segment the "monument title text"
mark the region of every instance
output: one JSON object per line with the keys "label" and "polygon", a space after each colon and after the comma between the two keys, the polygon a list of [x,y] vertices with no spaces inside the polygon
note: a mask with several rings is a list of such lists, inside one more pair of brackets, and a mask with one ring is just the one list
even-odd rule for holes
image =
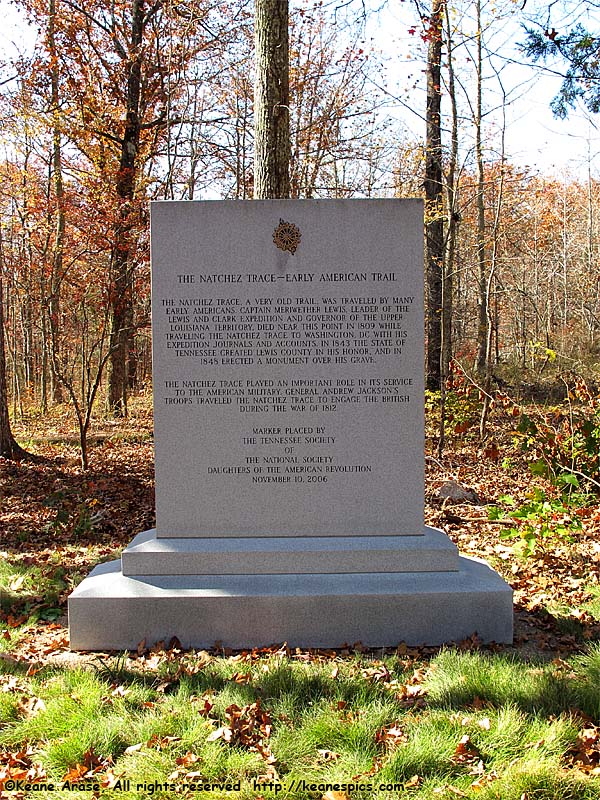
{"label": "monument title text", "polygon": [[263,284],[283,282],[288,283],[305,283],[310,284],[314,282],[328,283],[347,282],[385,282],[396,281],[396,272],[368,272],[335,272],[313,273],[308,272],[288,273],[282,275],[259,273],[232,274],[228,273],[202,274],[177,274],[177,281],[181,284],[221,284],[225,283],[234,284],[238,283]]}

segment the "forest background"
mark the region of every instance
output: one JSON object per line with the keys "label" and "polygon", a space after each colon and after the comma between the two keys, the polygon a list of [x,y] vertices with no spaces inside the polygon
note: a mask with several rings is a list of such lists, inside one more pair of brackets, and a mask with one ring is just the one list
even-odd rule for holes
{"label": "forest background", "polygon": [[[428,200],[426,224],[441,230],[439,298],[429,303],[428,318],[444,315],[443,367],[429,381],[429,388],[439,389],[452,359],[464,369],[511,384],[532,381],[554,368],[588,372],[597,358],[600,317],[598,258],[599,183],[595,164],[594,113],[580,114],[585,105],[594,112],[591,72],[573,77],[558,45],[593,26],[595,5],[564,3],[543,6],[479,0],[455,4],[386,3],[380,6],[334,2],[300,2],[292,7],[290,21],[291,197],[424,196],[431,139],[424,135],[433,93],[442,104],[437,149],[441,171],[436,195]],[[148,200],[253,197],[253,5],[246,0],[224,3],[127,0],[91,2],[16,0],[9,11],[22,22],[23,44],[19,57],[7,57],[2,65],[0,190],[3,302],[6,362],[5,387],[15,417],[33,404],[42,411],[66,400],[72,405],[84,441],[99,394],[112,415],[126,415],[128,394],[151,381],[149,289]],[[570,115],[570,132],[581,158],[574,167],[546,173],[522,163],[530,143],[512,138],[510,124],[527,131],[527,107],[538,104],[543,75],[553,75],[557,119]],[[440,76],[431,86],[432,60]]]}

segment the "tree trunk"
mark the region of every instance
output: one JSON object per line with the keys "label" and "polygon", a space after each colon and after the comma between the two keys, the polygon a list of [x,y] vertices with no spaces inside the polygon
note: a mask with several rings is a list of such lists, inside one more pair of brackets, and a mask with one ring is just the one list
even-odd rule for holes
{"label": "tree trunk", "polygon": [[288,41],[288,0],[256,0],[255,23],[255,44],[256,74],[254,108],[255,124],[254,198],[258,199],[271,198],[288,198],[290,194],[289,168],[291,151],[289,117],[289,64]]}
{"label": "tree trunk", "polygon": [[[506,95],[503,89],[503,99],[502,110],[503,122],[501,130],[501,149],[500,174],[492,232],[492,240],[491,261],[487,281],[486,296],[487,330],[485,360],[484,398],[480,421],[480,439],[485,439],[488,417],[492,401],[492,342],[495,333],[496,348],[498,348],[497,300],[498,296],[497,288],[493,293],[499,259],[500,243],[500,225],[502,216],[504,197],[505,173],[505,146],[506,124]],[[495,301],[494,308],[490,299],[493,295]],[[494,318],[496,314],[496,322]]]}
{"label": "tree trunk", "polygon": [[24,378],[26,386],[32,394],[35,389],[35,352],[33,328],[33,305],[31,299],[34,291],[32,261],[30,260],[28,269],[25,274],[25,298],[22,304],[23,355],[24,373]]}
{"label": "tree trunk", "polygon": [[447,5],[444,9],[446,20],[448,82],[448,91],[451,107],[451,140],[446,183],[447,227],[445,250],[443,285],[442,335],[442,357],[441,362],[442,380],[448,377],[453,351],[453,308],[454,274],[460,217],[458,209],[458,198],[459,182],[457,174],[459,147],[459,120],[456,93],[456,85],[453,56],[453,48],[451,39],[452,27]]}
{"label": "tree trunk", "polygon": [[425,176],[425,213],[427,308],[426,324],[427,340],[426,363],[426,388],[439,391],[441,384],[443,283],[445,241],[444,236],[441,119],[441,63],[444,0],[432,0],[427,63],[426,155]]}
{"label": "tree trunk", "polygon": [[442,298],[440,360],[440,430],[438,444],[438,458],[442,458],[445,445],[446,431],[446,384],[450,374],[450,367],[453,351],[453,307],[454,273],[459,222],[458,205],[458,191],[459,183],[457,179],[458,151],[459,146],[458,135],[458,113],[453,55],[452,26],[447,4],[444,9],[446,32],[448,83],[448,91],[451,107],[451,141],[446,182],[447,230],[444,253],[442,285]]}
{"label": "tree trunk", "polygon": [[50,359],[53,376],[52,386],[53,402],[63,403],[62,385],[54,373],[54,364],[59,360],[60,340],[60,293],[63,271],[63,258],[65,230],[64,187],[63,181],[60,121],[59,72],[55,36],[56,0],[49,0],[48,45],[51,58],[50,76],[51,80],[51,98],[53,125],[53,137],[52,154],[53,178],[56,208],[56,219],[55,238],[52,259],[52,270],[50,282],[50,296],[48,300],[48,312],[50,327],[52,354]]}
{"label": "tree trunk", "polygon": [[41,354],[40,397],[40,409],[42,414],[46,416],[48,409],[48,383],[49,361],[49,351],[52,345],[48,333],[48,329],[46,313],[47,301],[45,278],[42,269],[40,281],[40,301],[41,313],[40,317],[41,337]]}
{"label": "tree trunk", "polygon": [[481,0],[477,1],[477,94],[475,128],[476,138],[475,144],[477,168],[477,251],[478,273],[478,323],[476,371],[481,378],[485,375],[488,357],[488,328],[489,324],[488,309],[489,298],[488,293],[488,287],[485,218],[485,179],[483,157],[482,128],[483,121],[482,98],[483,64],[481,18]]}
{"label": "tree trunk", "polygon": [[108,409],[116,416],[126,416],[129,379],[129,369],[130,341],[133,334],[133,268],[134,232],[136,217],[134,199],[137,171],[137,159],[140,137],[140,125],[139,112],[141,88],[141,71],[142,45],[144,30],[144,0],[132,0],[131,58],[128,64],[126,121],[121,146],[120,168],[117,177],[116,191],[119,204],[111,259],[112,276],[111,309],[110,363],[108,393]]}
{"label": "tree trunk", "polygon": [[11,431],[8,407],[8,396],[6,375],[4,327],[3,271],[2,240],[0,231],[0,456],[10,459],[21,459],[29,456],[16,442]]}

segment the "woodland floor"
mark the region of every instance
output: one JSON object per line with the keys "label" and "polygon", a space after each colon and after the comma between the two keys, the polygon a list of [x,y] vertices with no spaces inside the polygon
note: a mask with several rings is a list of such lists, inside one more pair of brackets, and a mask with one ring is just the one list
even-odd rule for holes
{"label": "woodland floor", "polygon": [[[67,647],[66,602],[69,593],[97,562],[119,557],[121,549],[139,532],[153,527],[153,464],[152,419],[149,397],[139,397],[133,401],[129,419],[121,421],[98,420],[90,437],[90,469],[83,473],[80,467],[76,433],[67,407],[49,417],[31,414],[12,425],[19,442],[39,457],[36,461],[11,462],[0,459],[0,551],[12,566],[40,571],[42,594],[23,590],[25,581],[17,577],[4,593],[2,624],[6,643],[11,637],[11,628],[21,628],[25,617],[39,620],[10,652],[31,659],[42,658],[46,649],[55,656]],[[518,503],[526,499],[535,482],[551,495],[555,488],[538,476],[534,481],[523,458],[512,442],[510,426],[504,420],[493,427],[484,447],[470,431],[451,436],[441,460],[429,454],[426,464],[426,522],[445,531],[465,554],[486,558],[514,588],[515,638],[512,646],[492,646],[496,649],[548,657],[581,651],[588,641],[600,639],[600,503],[593,498],[577,512],[583,527],[571,535],[571,541],[551,537],[535,555],[525,558],[514,556],[511,541],[499,539],[502,524],[488,520],[488,507],[502,495],[511,495]],[[477,493],[478,502],[463,503],[438,498],[439,487],[452,480]],[[475,636],[461,647],[480,647]],[[70,653],[69,659],[87,658]],[[433,452],[433,437],[427,447]]]}

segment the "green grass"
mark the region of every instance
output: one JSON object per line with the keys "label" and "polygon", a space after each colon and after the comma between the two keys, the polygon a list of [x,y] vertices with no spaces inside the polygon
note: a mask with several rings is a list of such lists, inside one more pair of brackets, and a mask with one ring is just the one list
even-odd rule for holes
{"label": "green grass", "polygon": [[0,637],[0,652],[8,651],[21,640],[28,627],[39,619],[56,620],[63,612],[59,607],[59,595],[65,589],[64,570],[58,561],[43,568],[24,564],[17,561],[11,562],[0,556],[0,613],[6,621],[0,623],[0,630],[4,631]]}
{"label": "green grass", "polygon": [[600,620],[600,587],[594,586],[589,589],[592,595],[592,599],[588,603],[583,606],[584,610],[591,614],[595,619]]}
{"label": "green grass", "polygon": [[[47,666],[29,678],[18,665],[4,665],[0,680],[0,752],[15,752],[28,744],[34,751],[33,759],[57,786],[74,766],[83,762],[90,748],[103,760],[110,758],[113,778],[131,782],[126,790],[102,789],[99,796],[115,798],[170,797],[180,794],[170,787],[154,790],[154,782],[181,785],[192,772],[190,781],[239,782],[239,791],[189,792],[189,796],[247,800],[259,797],[322,798],[330,784],[353,784],[347,795],[353,799],[413,797],[419,799],[461,796],[507,800],[589,800],[600,797],[600,780],[572,769],[569,754],[582,728],[600,720],[600,646],[593,646],[586,653],[559,664],[534,664],[499,655],[444,650],[426,664],[422,687],[426,693],[418,705],[405,705],[401,687],[409,681],[415,666],[391,656],[382,660],[390,674],[375,672],[381,664],[361,655],[307,664],[292,657],[266,656],[249,663],[224,657],[210,657],[200,668],[192,655],[163,662],[155,671],[142,671],[137,660],[118,659],[83,670]],[[273,754],[279,779],[279,794],[267,786],[256,788],[254,782],[267,783],[267,765],[255,747],[257,739],[208,741],[210,733],[231,722],[232,704],[246,710],[258,701],[270,718],[270,736],[263,735],[263,743]],[[91,791],[35,791],[36,798],[91,797]],[[468,736],[467,758],[461,760],[459,742]],[[394,724],[395,738],[381,733]]]}
{"label": "green grass", "polygon": [[90,566],[110,558],[105,547],[101,545],[88,547],[89,555],[81,572],[73,567],[66,569],[65,565],[73,553],[77,554],[80,549],[76,544],[69,547],[63,545],[58,552],[52,553],[38,564],[30,554],[23,559],[13,557],[9,559],[6,553],[0,553],[0,633],[0,651],[10,651],[18,642],[31,626],[40,621],[55,621],[64,616],[66,612],[64,597],[69,587],[76,585],[89,571]]}

